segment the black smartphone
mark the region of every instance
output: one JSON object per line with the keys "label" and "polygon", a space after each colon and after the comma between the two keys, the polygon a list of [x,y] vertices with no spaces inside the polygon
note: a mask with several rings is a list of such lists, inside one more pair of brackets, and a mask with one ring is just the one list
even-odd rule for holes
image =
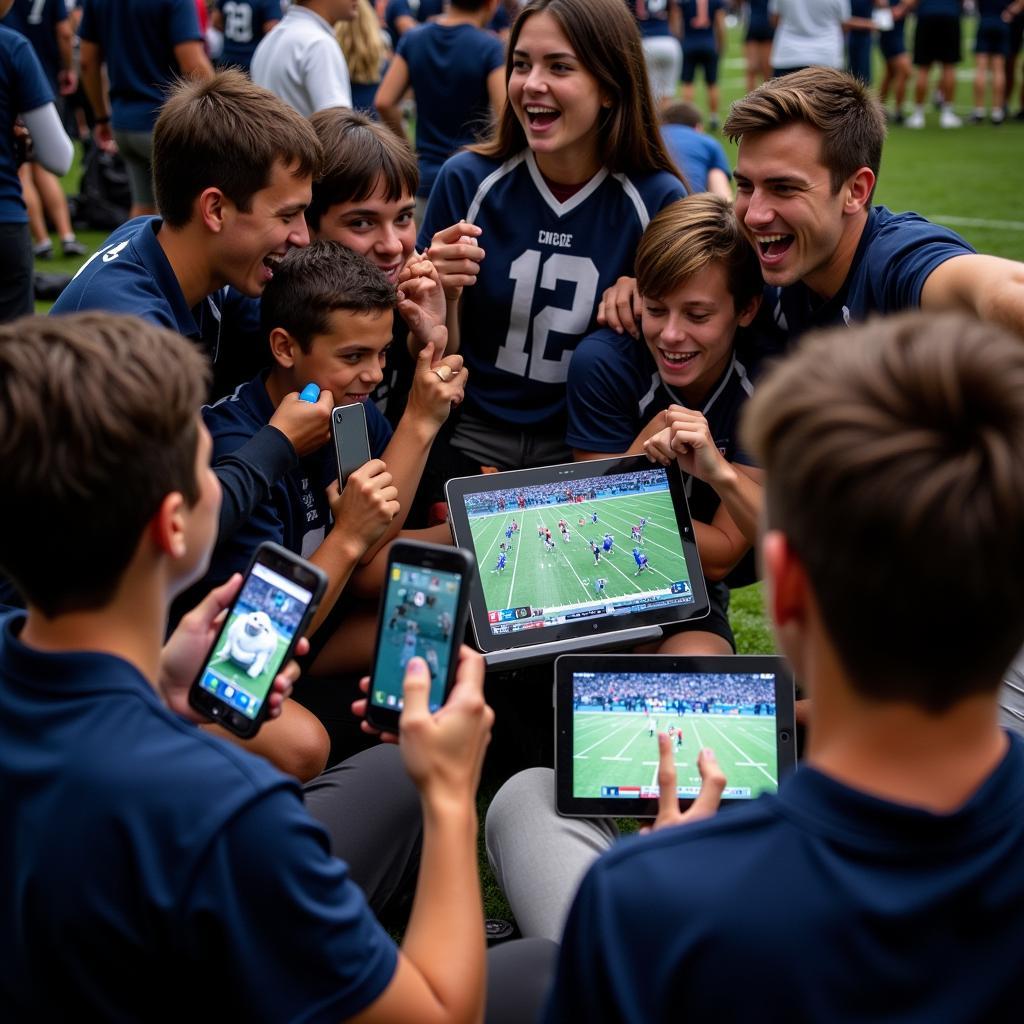
{"label": "black smartphone", "polygon": [[429,667],[431,678],[429,704],[431,712],[440,708],[453,685],[457,659],[457,650],[464,637],[474,559],[471,553],[463,549],[409,541],[396,541],[391,547],[378,629],[376,649],[371,674],[366,717],[372,725],[385,731],[397,732],[399,715],[403,706],[403,681],[407,663],[414,655],[423,658]]}
{"label": "black smartphone", "polygon": [[343,488],[350,474],[370,460],[371,456],[367,429],[365,408],[361,402],[335,407],[332,412],[331,425],[337,461],[339,490]]}
{"label": "black smartphone", "polygon": [[189,703],[194,709],[245,739],[255,735],[265,719],[268,708],[267,698],[276,675],[292,654],[296,644],[308,626],[327,587],[324,572],[280,546],[268,542],[258,548],[206,662],[189,690]]}

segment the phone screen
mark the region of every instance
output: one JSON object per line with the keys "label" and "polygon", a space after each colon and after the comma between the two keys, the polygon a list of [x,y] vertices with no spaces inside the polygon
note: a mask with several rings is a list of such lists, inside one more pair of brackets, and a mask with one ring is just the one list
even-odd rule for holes
{"label": "phone screen", "polygon": [[436,711],[443,703],[454,643],[452,633],[455,627],[463,574],[393,561],[390,565],[379,637],[377,658],[372,675],[371,703],[398,712],[402,709],[403,680],[407,663],[413,657],[422,657],[429,667],[431,678],[429,703],[431,712]]}
{"label": "phone screen", "polygon": [[256,719],[313,597],[312,592],[258,561],[247,577],[218,639],[211,657],[199,679],[199,687],[249,719]]}

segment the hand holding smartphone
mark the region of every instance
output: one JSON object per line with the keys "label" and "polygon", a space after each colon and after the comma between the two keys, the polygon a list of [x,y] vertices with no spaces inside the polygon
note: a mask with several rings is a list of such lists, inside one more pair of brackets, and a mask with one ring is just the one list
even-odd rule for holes
{"label": "hand holding smartphone", "polygon": [[259,547],[247,571],[239,593],[226,615],[208,659],[189,690],[189,706],[243,738],[254,737],[268,714],[269,706],[267,699],[276,675],[291,656],[298,641],[311,622],[328,583],[324,572],[278,545],[267,542]]}
{"label": "hand holding smartphone", "polygon": [[403,706],[403,683],[406,667],[411,658],[420,657],[426,662],[431,676],[429,710],[434,712],[443,704],[453,684],[457,660],[456,654],[465,632],[469,590],[474,561],[473,556],[463,549],[409,541],[396,541],[391,548],[378,626],[377,641],[366,707],[366,719],[372,726],[386,732],[397,733],[399,716]]}
{"label": "hand holding smartphone", "polygon": [[332,410],[331,425],[337,460],[339,489],[343,489],[350,474],[370,460],[371,456],[367,429],[365,408],[362,403],[356,403],[336,407]]}

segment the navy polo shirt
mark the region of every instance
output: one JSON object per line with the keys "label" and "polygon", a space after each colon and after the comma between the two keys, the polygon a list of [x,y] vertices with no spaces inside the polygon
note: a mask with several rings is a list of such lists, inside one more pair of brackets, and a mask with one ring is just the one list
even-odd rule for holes
{"label": "navy polo shirt", "polygon": [[[201,346],[214,363],[213,397],[225,394],[269,361],[269,352],[258,332],[258,300],[249,299],[229,288],[210,295],[190,310],[156,235],[162,221],[156,217],[140,217],[125,223],[110,235],[102,247],[84,264],[50,310],[52,316],[92,309],[134,315],[188,337]],[[295,453],[289,441],[276,428],[267,426],[269,415],[262,425],[267,428],[252,437],[248,445],[213,461],[222,489],[220,537],[227,537],[261,500],[265,500],[273,483],[295,464]]]}
{"label": "navy polo shirt", "polygon": [[556,981],[545,1019],[550,1022],[774,1021],[842,1024],[877,1020],[918,1023],[1019,1020],[1021,952],[1024,947],[1024,744],[1013,736],[1006,757],[964,806],[950,815],[940,815],[867,796],[811,768],[800,768],[775,794],[707,820],[622,841],[597,861],[584,879],[566,925]]}
{"label": "navy polo shirt", "polygon": [[714,168],[720,169],[727,177],[731,176],[731,170],[722,145],[716,140],[688,126],[676,124],[662,124],[661,129],[662,137],[669,152],[675,163],[683,172],[693,192],[702,192],[707,190],[708,172]]}
{"label": "navy polo shirt", "polygon": [[398,966],[395,946],[373,916],[345,864],[330,855],[328,834],[306,813],[299,785],[264,760],[200,730],[169,711],[134,665],[102,653],[44,653],[20,644],[21,612],[0,618],[0,790],[6,822],[0,833],[0,994],[9,1020],[181,1021],[196,1018],[218,1020],[335,1022],[354,1015],[380,997]]}
{"label": "navy polo shirt", "polygon": [[20,114],[37,109],[53,102],[54,95],[38,59],[26,37],[6,27],[0,25],[0,224],[26,224],[28,219],[17,171],[14,136],[14,122]]}
{"label": "navy polo shirt", "polygon": [[182,43],[202,40],[195,0],[82,0],[82,18],[79,28],[80,39],[99,45],[105,60],[109,80],[112,126],[118,131],[151,132],[167,92],[180,72],[174,53],[174,47]]}
{"label": "navy polo shirt", "polygon": [[[604,328],[582,340],[572,358],[567,385],[568,424],[565,443],[581,451],[620,454],[628,450],[640,432],[656,414],[673,405],[694,408],[661,380],[656,364],[644,341]],[[739,415],[753,388],[752,375],[758,359],[753,338],[740,329],[732,359],[700,408],[707,421],[717,448],[729,462],[755,466],[754,460],[741,448],[738,438]],[[710,523],[721,502],[713,487],[698,479],[687,477],[686,490],[691,515],[695,521]],[[724,581],[731,587],[745,586],[757,579],[753,555],[747,554]]]}
{"label": "navy polo shirt", "polygon": [[894,214],[883,206],[874,206],[871,210],[845,282],[837,294],[824,302],[801,282],[784,288],[766,287],[762,310],[792,341],[808,330],[861,322],[873,314],[888,314],[919,307],[922,289],[929,275],[946,260],[976,252],[969,244],[953,231],[934,224],[912,212]]}
{"label": "navy polo shirt", "polygon": [[69,17],[64,0],[15,0],[8,14],[0,20],[0,24],[24,35],[31,43],[52,85],[56,84],[57,77],[62,66],[56,33],[58,24]]}
{"label": "navy polo shirt", "polygon": [[416,145],[420,173],[419,196],[428,197],[440,167],[449,156],[486,133],[491,121],[491,112],[487,81],[488,75],[505,64],[504,46],[497,36],[467,24],[451,26],[431,23],[401,37],[396,52],[406,61],[417,106]]}
{"label": "navy polo shirt", "polygon": [[138,316],[194,340],[208,353],[214,368],[212,394],[215,398],[228,393],[270,362],[270,353],[259,327],[259,301],[242,295],[232,288],[225,288],[206,297],[197,306],[189,308],[172,268],[156,237],[163,220],[148,216],[132,219],[115,230],[93,256],[82,266],[50,311],[59,314],[95,309]]}
{"label": "navy polo shirt", "polygon": [[[329,444],[302,459],[272,486],[269,497],[260,503],[226,543],[218,543],[207,579],[209,586],[221,582],[237,571],[244,571],[257,547],[265,541],[273,541],[304,557],[311,555],[321,544],[332,523],[330,508],[324,490],[338,477],[334,446]],[[265,386],[266,374],[261,374],[235,391],[231,396],[203,409],[203,418],[212,436],[215,459],[229,455],[251,440],[269,421],[275,410]],[[371,455],[380,459],[392,436],[391,426],[373,403],[367,402],[365,407]]]}

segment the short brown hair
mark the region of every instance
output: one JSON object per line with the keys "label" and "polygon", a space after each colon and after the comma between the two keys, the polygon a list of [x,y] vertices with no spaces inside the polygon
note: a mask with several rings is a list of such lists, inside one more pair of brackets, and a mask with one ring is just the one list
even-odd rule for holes
{"label": "short brown hair", "polygon": [[155,196],[161,215],[170,227],[182,227],[191,220],[194,200],[207,188],[218,187],[242,212],[249,212],[254,194],[268,186],[276,162],[292,168],[296,178],[316,176],[322,159],[321,146],[308,122],[274,94],[256,85],[238,69],[226,69],[205,81],[183,80],[174,87],[162,108],[153,133],[153,172]]}
{"label": "short brown hair", "polygon": [[319,229],[321,217],[333,205],[364,200],[372,194],[380,180],[383,184],[387,202],[396,202],[404,194],[415,197],[419,184],[419,172],[416,158],[409,145],[380,123],[357,111],[343,108],[332,108],[312,114],[310,122],[323,147],[324,156],[321,174],[313,183],[312,201],[306,212],[307,223],[315,230]]}
{"label": "short brown hair", "polygon": [[196,465],[199,409],[207,393],[209,370],[205,357],[182,336],[134,317],[91,312],[55,317],[28,317],[0,327],[0,548],[0,565],[28,602],[49,616],[104,606],[115,591],[146,526],[167,494],[180,491],[191,504],[199,498]]}
{"label": "short brown hair", "polygon": [[745,135],[779,129],[798,122],[806,124],[822,132],[821,162],[829,171],[834,195],[860,167],[868,166],[878,178],[886,129],[885,115],[880,102],[865,84],[848,73],[825,67],[815,66],[767,81],[732,105],[723,127],[724,133],[735,143]]}
{"label": "short brown hair", "polygon": [[305,247],[291,249],[276,267],[273,279],[267,284],[261,299],[261,325],[267,337],[274,328],[283,328],[296,340],[303,352],[309,352],[314,338],[328,332],[330,314],[337,309],[362,313],[380,313],[394,309],[397,304],[397,292],[381,271],[364,257],[333,241],[318,240]]}
{"label": "short brown hair", "polygon": [[685,102],[676,102],[665,107],[661,112],[661,122],[667,124],[677,124],[696,129],[703,124],[703,116],[698,107],[691,103]]}
{"label": "short brown hair", "polygon": [[651,220],[639,244],[635,262],[638,292],[642,295],[660,300],[713,263],[721,263],[726,271],[728,287],[737,312],[744,310],[764,289],[757,255],[742,231],[731,204],[721,197],[708,193],[697,193],[666,206]]}
{"label": "short brown hair", "polygon": [[[570,43],[581,64],[596,78],[601,89],[612,101],[611,108],[602,112],[598,130],[598,154],[603,166],[616,173],[647,173],[665,171],[686,182],[666,150],[659,128],[638,28],[635,19],[622,0],[532,0],[521,11],[512,28],[507,51],[506,84],[513,71],[517,41],[524,25],[535,14],[546,13],[555,20]],[[525,133],[510,102],[505,102],[490,139],[469,148],[485,156],[505,161],[528,148]]]}
{"label": "short brown hair", "polygon": [[783,532],[805,568],[831,640],[857,691],[875,701],[907,701],[938,714],[971,695],[992,690],[1024,639],[1024,590],[1019,576],[1024,557],[1024,345],[1004,329],[960,315],[927,315],[915,313],[813,335],[760,384],[747,405],[740,434],[766,471],[766,526]]}

